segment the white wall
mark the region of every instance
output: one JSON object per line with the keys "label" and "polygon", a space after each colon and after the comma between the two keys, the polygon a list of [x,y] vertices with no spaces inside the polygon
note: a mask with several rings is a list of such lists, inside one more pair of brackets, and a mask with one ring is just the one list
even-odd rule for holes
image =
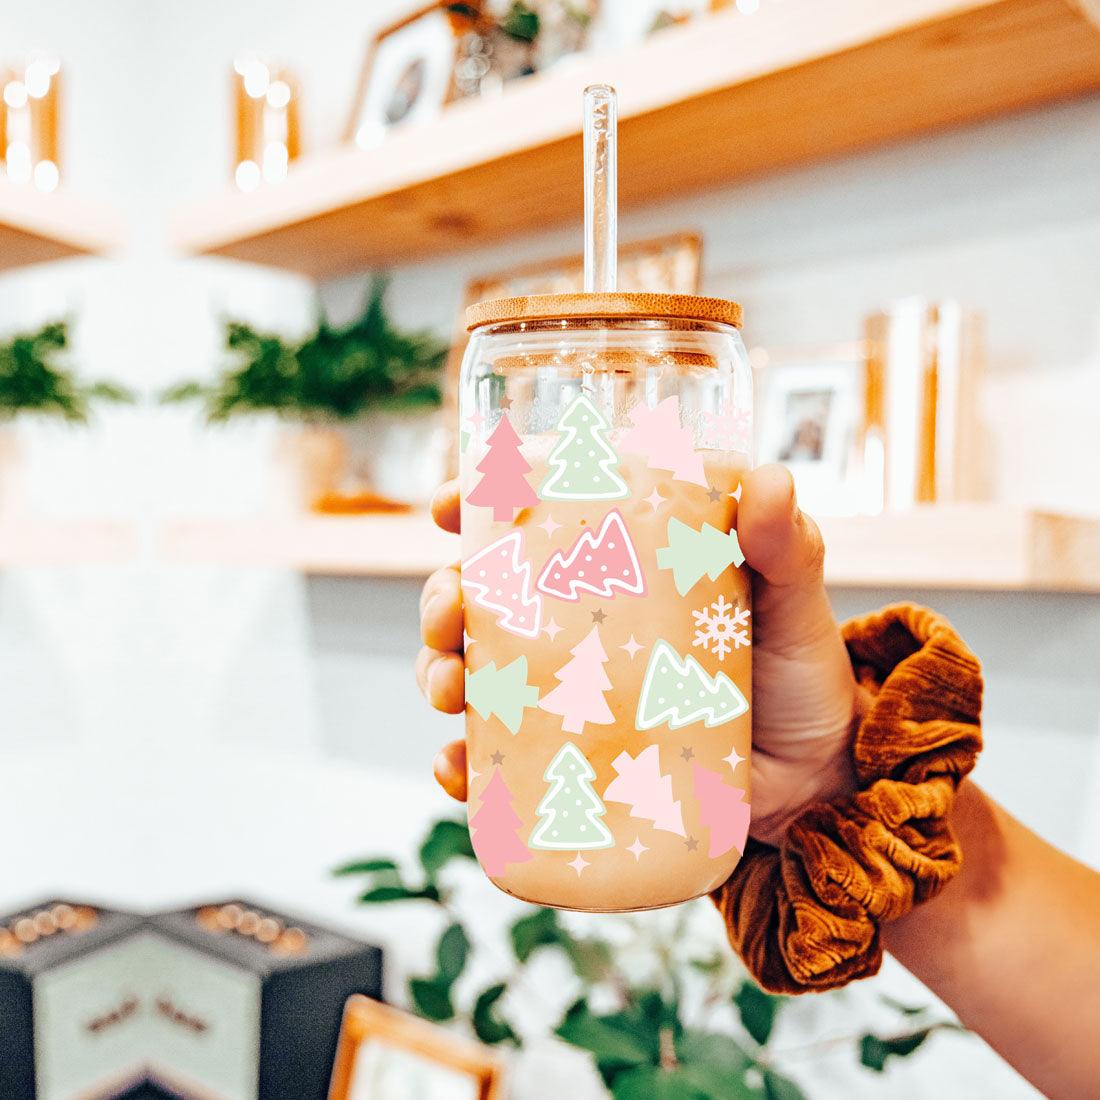
{"label": "white wall", "polygon": [[[353,910],[348,889],[325,878],[334,861],[369,849],[409,849],[424,820],[449,806],[425,778],[433,750],[456,725],[427,711],[412,682],[417,587],[412,583],[312,580],[275,572],[165,566],[151,553],[157,516],[173,512],[257,512],[277,499],[271,424],[204,432],[188,414],[149,407],[105,413],[88,433],[21,427],[28,507],[51,512],[112,513],[139,521],[146,551],[138,562],[105,569],[12,570],[0,575],[0,765],[6,774],[0,829],[9,839],[0,907],[58,889],[144,906],[240,889],[388,939],[402,965],[418,965],[427,948],[422,926]],[[743,301],[750,344],[851,339],[863,314],[902,294],[953,295],[984,308],[989,319],[997,492],[1004,499],[1099,511],[1100,346],[1100,99],[1094,98],[813,167],[623,216],[627,236],[691,227],[706,234],[706,290]],[[220,262],[179,260],[165,247],[164,218],[178,202],[224,183],[229,155],[226,69],[238,48],[257,45],[287,59],[303,79],[307,143],[329,142],[341,131],[368,27],[403,7],[402,3],[191,2],[41,0],[0,10],[0,57],[36,47],[55,49],[66,63],[65,174],[74,187],[112,199],[130,219],[131,241],[116,260],[71,262],[0,277],[0,330],[71,310],[79,316],[75,357],[90,373],[114,375],[147,391],[217,364],[218,314],[229,312],[295,331],[310,322],[312,289],[295,277]],[[951,616],[987,663],[987,751],[979,775],[1018,814],[1059,843],[1100,863],[1095,794],[1100,792],[1100,598],[857,591],[834,594],[841,616],[905,596],[925,600]],[[494,249],[482,249],[397,271],[391,300],[399,319],[449,332],[465,278],[519,259],[575,250],[575,226]],[[943,1042],[890,1076],[889,1087],[912,1097],[941,1086],[950,1066],[954,1096],[1029,1093],[971,1045]],[[819,1090],[861,1096],[878,1081],[815,1070]],[[350,278],[324,288],[325,302],[338,313],[354,308],[363,280]]]}

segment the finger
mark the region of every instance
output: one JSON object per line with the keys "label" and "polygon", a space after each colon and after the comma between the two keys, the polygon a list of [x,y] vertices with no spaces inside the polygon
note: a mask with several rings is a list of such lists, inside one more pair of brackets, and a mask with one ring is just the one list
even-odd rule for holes
{"label": "finger", "polygon": [[436,780],[451,797],[459,801],[465,801],[467,797],[467,778],[466,745],[462,740],[448,743],[435,757],[433,769]]}
{"label": "finger", "polygon": [[452,714],[461,713],[464,709],[464,664],[461,656],[455,653],[441,652],[425,645],[418,655],[416,665],[417,682],[423,694],[435,709]]}
{"label": "finger", "polygon": [[738,538],[749,565],[772,586],[799,586],[820,584],[823,578],[824,548],[820,532],[815,522],[801,511],[797,503],[794,483],[789,471],[784,466],[768,465],[751,472],[742,482],[742,494],[738,509]]}
{"label": "finger", "polygon": [[452,479],[441,486],[435,493],[431,502],[431,513],[436,524],[444,530],[453,533],[460,533],[460,504],[459,483],[457,479]]}
{"label": "finger", "polygon": [[463,648],[464,619],[460,574],[457,567],[450,567],[439,570],[430,576],[424,587],[421,598],[421,633],[424,644],[436,650],[461,653]]}

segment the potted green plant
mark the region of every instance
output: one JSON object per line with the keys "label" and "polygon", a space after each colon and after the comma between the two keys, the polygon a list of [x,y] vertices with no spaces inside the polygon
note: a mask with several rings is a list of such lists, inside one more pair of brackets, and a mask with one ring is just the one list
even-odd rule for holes
{"label": "potted green plant", "polygon": [[16,450],[10,427],[16,417],[28,415],[50,418],[76,424],[87,424],[95,402],[126,403],[133,401],[131,390],[107,380],[80,382],[64,357],[70,345],[69,321],[56,320],[31,331],[18,333],[0,341],[0,467],[9,467]]}
{"label": "potted green plant", "polygon": [[[465,822],[443,819],[432,824],[419,848],[415,878],[408,877],[396,859],[383,856],[356,860],[336,870],[336,875],[363,879],[359,902],[373,907],[412,904],[436,909],[444,927],[435,947],[433,971],[407,979],[409,1007],[422,1017],[470,1032],[485,1044],[519,1052],[540,1037],[516,1022],[516,1007],[538,994],[531,971],[535,961],[554,954],[572,973],[579,994],[564,1010],[552,1032],[558,1040],[588,1053],[612,1100],[799,1100],[808,1096],[789,1074],[843,1043],[869,1072],[882,1072],[890,1059],[910,1056],[938,1031],[962,1029],[930,1008],[881,998],[883,1014],[894,1023],[881,1033],[861,1027],[838,1033],[845,991],[817,996],[833,1004],[828,1037],[810,1036],[800,1043],[775,1044],[776,1024],[793,1008],[792,999],[764,993],[746,974],[730,951],[693,934],[707,902],[697,902],[666,913],[601,918],[597,926],[608,934],[579,934],[558,911],[518,902],[506,932],[508,957],[502,961],[477,924],[466,920],[454,868],[476,860]],[[480,991],[464,978],[472,971],[485,972],[488,963],[497,973]]]}
{"label": "potted green plant", "polygon": [[446,443],[438,419],[447,346],[431,333],[401,329],[388,317],[385,307],[385,279],[373,279],[364,309],[350,323],[336,327],[322,313],[313,332],[297,341],[230,319],[225,324],[224,345],[231,361],[211,382],[185,381],[161,393],[163,403],[199,402],[208,423],[215,424],[258,413],[271,413],[299,426],[297,449],[302,466],[303,489],[310,505],[321,510],[366,510],[393,502],[419,503],[426,499],[441,475]]}

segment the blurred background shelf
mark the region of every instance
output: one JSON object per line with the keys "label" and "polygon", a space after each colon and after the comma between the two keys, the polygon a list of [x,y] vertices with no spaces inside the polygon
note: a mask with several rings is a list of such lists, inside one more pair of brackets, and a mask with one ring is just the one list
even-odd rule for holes
{"label": "blurred background shelf", "polygon": [[41,567],[115,563],[131,559],[137,555],[139,542],[135,525],[124,521],[76,518],[72,519],[21,517],[0,517],[0,567]]}
{"label": "blurred background shelf", "polygon": [[[968,590],[1019,590],[1100,592],[1100,520],[988,505],[934,506],[873,517],[833,517],[820,522],[828,549],[826,569],[828,583],[839,587],[904,586]],[[227,520],[179,520],[165,526],[160,549],[169,560],[180,562],[282,567],[313,575],[376,577],[420,577],[458,558],[458,538],[439,531],[425,514],[397,516],[318,517],[267,521]]]}
{"label": "blurred background shelf", "polygon": [[166,523],[161,540],[161,552],[170,560],[194,563],[212,563],[259,567],[283,567],[314,575],[398,577],[421,577],[459,557],[458,538],[439,530],[428,515],[417,514],[350,516],[305,516],[266,520],[183,520]]}
{"label": "blurred background shelf", "polygon": [[624,206],[639,205],[828,156],[1078,94],[1100,87],[1100,31],[1068,0],[793,0],[745,18],[731,12],[659,34],[633,49],[571,58],[545,74],[517,82],[497,98],[460,101],[431,122],[396,130],[372,151],[349,146],[316,153],[293,164],[287,181],[246,194],[231,189],[178,213],[172,237],[180,249],[272,265],[321,277],[437,254],[555,225],[576,217],[581,209],[580,87],[596,79],[616,85],[620,99],[620,197]]}
{"label": "blurred background shelf", "polygon": [[29,185],[13,184],[0,174],[0,271],[80,255],[98,255],[112,251],[123,242],[123,227],[119,218],[107,208],[61,189],[45,195]]}

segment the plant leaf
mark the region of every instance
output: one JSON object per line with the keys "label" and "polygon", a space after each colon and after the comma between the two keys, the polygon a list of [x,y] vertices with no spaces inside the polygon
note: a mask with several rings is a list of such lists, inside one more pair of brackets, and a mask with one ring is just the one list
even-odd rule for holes
{"label": "plant leaf", "polygon": [[592,1014],[586,1001],[582,999],[570,1008],[555,1033],[566,1042],[591,1052],[599,1063],[611,1063],[624,1066],[643,1065],[652,1061],[653,1055],[640,1038],[629,1029],[629,1024],[625,1029],[621,1018],[598,1017]]}
{"label": "plant leaf", "polygon": [[767,1043],[772,1031],[777,1013],[783,1002],[783,997],[766,993],[753,982],[745,980],[733,996],[733,1002],[739,1012],[742,1024],[750,1035],[758,1044],[763,1045]]}
{"label": "plant leaf", "polygon": [[614,960],[612,946],[605,941],[595,938],[575,938],[567,934],[562,945],[578,978],[590,985],[606,979],[613,966]]}
{"label": "plant leaf", "polygon": [[502,1018],[497,1010],[497,1003],[506,991],[507,986],[502,983],[487,988],[476,998],[470,1019],[476,1035],[483,1042],[489,1045],[495,1045],[506,1042],[520,1046],[519,1037],[508,1022]]}
{"label": "plant leaf", "polygon": [[454,859],[476,859],[472,846],[467,825],[463,822],[445,819],[434,823],[422,844],[419,853],[419,859],[429,879],[434,879],[440,870]]}
{"label": "plant leaf", "polygon": [[611,1090],[614,1100],[726,1100],[732,1096],[728,1091],[721,1093],[700,1089],[681,1068],[667,1070],[654,1066],[643,1066],[626,1070],[615,1077]]}
{"label": "plant leaf", "polygon": [[451,983],[434,979],[414,978],[409,981],[410,996],[416,1010],[421,1016],[436,1022],[444,1022],[454,1019],[455,1012],[451,997]]}
{"label": "plant leaf", "polygon": [[335,868],[332,872],[334,877],[381,872],[395,872],[399,869],[397,863],[393,860],[381,858],[375,858],[350,862]]}
{"label": "plant leaf", "polygon": [[904,1015],[909,1016],[919,1016],[929,1011],[928,1006],[913,1006],[907,1005],[886,994],[880,994],[880,999],[883,1004]]}
{"label": "plant leaf", "polygon": [[911,1054],[921,1046],[934,1029],[930,1027],[914,1031],[905,1035],[884,1038],[870,1034],[864,1034],[860,1041],[860,1060],[861,1064],[877,1072],[882,1072],[890,1056],[905,1057]]}
{"label": "plant leaf", "polygon": [[461,974],[469,957],[470,942],[462,925],[456,922],[452,924],[443,932],[437,947],[438,977],[452,985]]}
{"label": "plant leaf", "polygon": [[509,931],[513,952],[519,962],[526,963],[538,947],[552,945],[564,945],[564,933],[559,921],[557,911],[547,908],[540,908],[514,922]]}
{"label": "plant leaf", "polygon": [[720,1033],[685,1031],[676,1043],[676,1052],[685,1076],[706,1096],[734,1100],[755,1100],[764,1096],[763,1089],[749,1085],[745,1079],[745,1071],[754,1065],[753,1058],[734,1037]]}
{"label": "plant leaf", "polygon": [[402,885],[393,885],[387,884],[374,887],[359,896],[359,902],[366,904],[376,904],[418,899],[434,901],[440,901],[438,890],[431,886],[426,886],[419,890],[414,890]]}
{"label": "plant leaf", "polygon": [[769,1068],[765,1068],[763,1072],[765,1095],[768,1100],[807,1100],[806,1096],[796,1083]]}

